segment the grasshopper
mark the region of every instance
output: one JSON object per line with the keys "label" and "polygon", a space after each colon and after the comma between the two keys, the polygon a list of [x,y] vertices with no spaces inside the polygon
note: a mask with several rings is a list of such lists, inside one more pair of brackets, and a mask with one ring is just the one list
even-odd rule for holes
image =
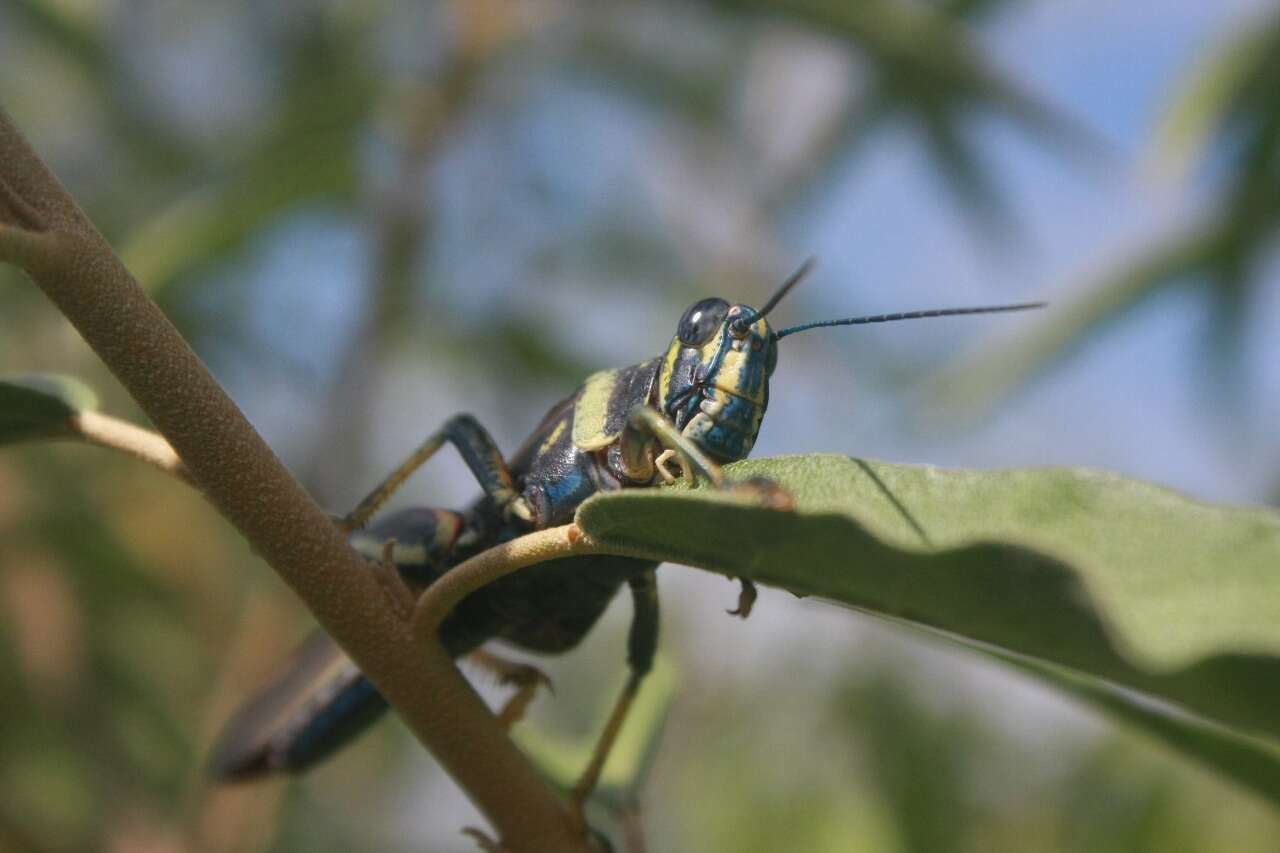
{"label": "grasshopper", "polygon": [[[774,331],[766,317],[811,268],[812,259],[782,284],[761,310],[713,297],[694,302],[683,314],[665,354],[632,366],[595,373],[568,398],[554,405],[515,454],[505,459],[482,424],[464,413],[450,418],[342,520],[353,546],[372,561],[388,559],[410,590],[419,591],[470,556],[527,532],[571,521],[578,506],[597,491],[650,487],[693,476],[723,488],[722,465],[745,458],[752,449],[769,402],[769,387],[781,338],[811,328],[1029,309],[1043,303],[932,310],[821,321]],[[627,710],[653,660],[659,633],[656,562],[604,555],[560,558],[508,576],[466,597],[441,625],[440,641],[453,657],[470,655],[521,688],[501,716],[512,723],[542,678],[535,668],[504,662],[479,647],[497,639],[535,653],[563,653],[580,643],[624,583],[630,590],[634,611],[628,637],[629,678],[590,763],[571,795],[578,810],[590,793]],[[210,767],[214,776],[227,781],[306,770],[348,742],[388,709],[388,703],[328,636],[319,631],[302,645],[281,677],[244,705],[228,723],[213,750]],[[457,448],[484,493],[465,511],[409,507],[365,527],[396,489],[446,443]],[[744,578],[736,614],[746,618],[754,598],[754,586]]]}

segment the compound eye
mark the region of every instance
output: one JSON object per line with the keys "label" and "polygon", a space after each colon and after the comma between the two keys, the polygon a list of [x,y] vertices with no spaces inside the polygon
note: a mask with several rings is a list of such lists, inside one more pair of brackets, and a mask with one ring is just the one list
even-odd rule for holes
{"label": "compound eye", "polygon": [[729,308],[728,302],[719,298],[707,298],[696,303],[686,311],[678,326],[677,335],[682,344],[689,346],[701,346],[709,340],[724,320]]}

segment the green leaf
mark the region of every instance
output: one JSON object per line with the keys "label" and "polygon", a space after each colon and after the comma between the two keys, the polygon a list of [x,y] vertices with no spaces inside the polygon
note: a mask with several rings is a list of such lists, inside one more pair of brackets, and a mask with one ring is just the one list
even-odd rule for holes
{"label": "green leaf", "polygon": [[1280,747],[1275,742],[1241,733],[1232,729],[1115,686],[1105,681],[1041,662],[986,650],[994,657],[1021,669],[1067,695],[1096,708],[1116,720],[1139,730],[1272,800],[1276,800],[1280,789]]}
{"label": "green leaf", "polygon": [[76,433],[71,421],[80,411],[96,408],[96,395],[88,386],[71,377],[49,374],[34,374],[0,379],[0,444],[31,440],[73,437]]}
{"label": "green leaf", "polygon": [[579,509],[578,525],[601,542],[649,558],[685,563],[823,598],[935,632],[1033,670],[1039,677],[1139,726],[1280,803],[1280,514],[1265,509],[1208,505],[1158,487],[1101,472],[1069,469],[971,471],[890,465],[838,456],[819,455],[747,461],[730,467],[733,478],[768,477],[795,496],[794,512],[767,509],[740,494],[678,488],[614,492],[593,498]]}

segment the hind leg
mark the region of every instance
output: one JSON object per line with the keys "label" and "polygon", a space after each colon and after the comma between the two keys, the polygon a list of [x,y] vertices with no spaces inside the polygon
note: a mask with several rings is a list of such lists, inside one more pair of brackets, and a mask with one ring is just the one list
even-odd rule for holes
{"label": "hind leg", "polygon": [[651,669],[657,646],[659,625],[659,613],[655,572],[649,570],[629,580],[633,603],[633,617],[628,638],[628,657],[629,677],[597,742],[591,759],[571,792],[571,806],[580,821],[583,807],[598,781],[610,751],[616,740],[642,681]]}
{"label": "hind leg", "polygon": [[[242,706],[228,722],[216,742],[210,764],[211,773],[223,780],[246,779],[277,772],[302,772],[341,747],[385,712],[388,704],[333,641],[319,631],[307,641],[277,678]],[[417,508],[392,513],[367,530],[351,535],[351,545],[369,561],[393,607],[407,620],[415,599],[412,590],[430,582],[438,573],[464,528],[463,516],[449,510]]]}

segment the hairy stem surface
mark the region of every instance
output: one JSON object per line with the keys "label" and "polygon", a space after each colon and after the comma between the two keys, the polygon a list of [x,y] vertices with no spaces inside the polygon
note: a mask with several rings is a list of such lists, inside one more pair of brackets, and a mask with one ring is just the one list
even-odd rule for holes
{"label": "hairy stem surface", "polygon": [[322,625],[346,650],[497,829],[512,850],[557,853],[591,849],[574,830],[561,800],[517,749],[438,643],[417,644],[408,623],[396,615],[375,575],[269,449],[157,306],[150,300],[100,234],[19,133],[5,112],[0,111],[0,259],[21,266],[74,326],[124,386],[170,444],[205,495],[297,593]]}

